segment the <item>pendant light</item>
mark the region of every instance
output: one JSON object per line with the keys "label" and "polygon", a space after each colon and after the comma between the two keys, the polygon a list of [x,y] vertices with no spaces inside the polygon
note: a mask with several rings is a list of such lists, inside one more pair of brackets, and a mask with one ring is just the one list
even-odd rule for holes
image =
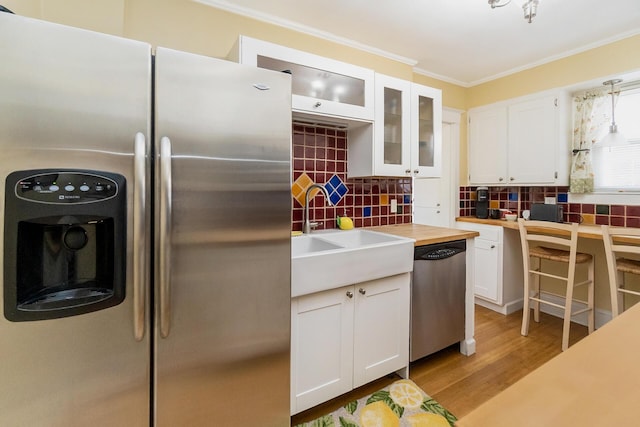
{"label": "pendant light", "polygon": [[628,143],[627,139],[620,133],[618,131],[617,126],[615,122],[615,96],[614,85],[621,83],[623,79],[613,79],[603,82],[603,85],[611,85],[611,110],[612,120],[611,124],[609,128],[609,132],[597,143],[597,146],[602,147],[609,147],[625,145]]}

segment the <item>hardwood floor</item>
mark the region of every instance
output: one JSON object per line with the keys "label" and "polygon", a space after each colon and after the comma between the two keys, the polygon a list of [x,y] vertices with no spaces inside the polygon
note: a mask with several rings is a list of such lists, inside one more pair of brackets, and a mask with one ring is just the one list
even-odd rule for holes
{"label": "hardwood floor", "polygon": [[[475,320],[476,353],[468,357],[460,354],[458,344],[412,363],[410,367],[410,378],[428,394],[459,418],[466,414],[553,357],[561,353],[562,319],[541,313],[540,323],[531,321],[528,337],[520,336],[522,310],[506,316],[476,305]],[[393,374],[309,410],[293,416],[291,422],[292,426],[312,420],[322,415],[333,411],[347,403],[372,393],[399,378]],[[570,346],[587,335],[587,327],[571,323]]]}

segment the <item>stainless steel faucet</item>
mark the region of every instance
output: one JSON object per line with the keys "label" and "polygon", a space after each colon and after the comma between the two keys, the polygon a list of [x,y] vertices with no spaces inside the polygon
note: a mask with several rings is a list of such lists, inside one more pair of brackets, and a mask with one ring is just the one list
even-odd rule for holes
{"label": "stainless steel faucet", "polygon": [[324,186],[317,184],[313,184],[307,188],[305,195],[305,211],[304,220],[303,233],[311,233],[313,227],[317,226],[317,223],[311,223],[309,216],[309,195],[312,189],[316,188],[320,190],[323,194],[327,202],[330,206],[334,206],[330,199],[328,192]]}

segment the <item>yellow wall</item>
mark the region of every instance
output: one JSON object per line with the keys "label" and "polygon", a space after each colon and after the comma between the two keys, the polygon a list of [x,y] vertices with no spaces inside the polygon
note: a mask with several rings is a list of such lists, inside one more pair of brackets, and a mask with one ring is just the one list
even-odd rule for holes
{"label": "yellow wall", "polygon": [[596,48],[498,79],[472,87],[467,90],[467,108],[470,108],[553,88],[570,86],[578,83],[632,71],[640,70],[640,34],[600,47]]}
{"label": "yellow wall", "polygon": [[[213,8],[190,0],[3,0],[4,5],[19,14],[145,41],[152,44],[221,58],[226,57],[240,34],[268,41],[373,69],[379,72],[441,89],[443,93],[443,106],[465,111],[470,108],[540,91],[619,74],[640,69],[640,34],[629,38],[485,83],[468,88],[446,82],[415,73],[409,65],[325,40]],[[460,184],[467,185],[467,160],[466,115],[463,113],[460,134]]]}

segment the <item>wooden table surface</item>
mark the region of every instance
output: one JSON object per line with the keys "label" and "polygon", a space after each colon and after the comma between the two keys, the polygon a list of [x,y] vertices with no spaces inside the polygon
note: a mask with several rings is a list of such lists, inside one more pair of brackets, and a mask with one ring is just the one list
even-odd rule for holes
{"label": "wooden table surface", "polygon": [[[481,219],[473,217],[460,217],[456,218],[456,222],[466,222],[501,226],[508,229],[519,230],[517,221],[512,221],[488,219]],[[580,224],[578,230],[579,237],[602,240],[602,231],[600,225]]]}
{"label": "wooden table surface", "polygon": [[640,399],[640,304],[636,304],[618,317],[554,358],[462,418],[455,425],[459,427],[600,426],[640,426],[640,415],[637,410]]}
{"label": "wooden table surface", "polygon": [[395,225],[388,225],[384,226],[368,227],[369,230],[381,232],[404,237],[411,238],[416,240],[415,246],[420,246],[471,238],[479,235],[478,232],[466,230],[415,224],[399,224]]}

